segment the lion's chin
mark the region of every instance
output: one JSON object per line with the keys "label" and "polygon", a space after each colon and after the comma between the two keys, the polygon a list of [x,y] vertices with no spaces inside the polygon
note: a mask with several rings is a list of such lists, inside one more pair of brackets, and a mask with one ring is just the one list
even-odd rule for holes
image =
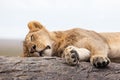
{"label": "lion's chin", "polygon": [[33,53],[34,57],[43,57],[41,56],[40,56],[38,52],[35,52]]}
{"label": "lion's chin", "polygon": [[52,54],[51,50],[45,50],[43,53],[35,52],[32,54],[36,57],[43,57],[48,56],[48,57],[52,56]]}

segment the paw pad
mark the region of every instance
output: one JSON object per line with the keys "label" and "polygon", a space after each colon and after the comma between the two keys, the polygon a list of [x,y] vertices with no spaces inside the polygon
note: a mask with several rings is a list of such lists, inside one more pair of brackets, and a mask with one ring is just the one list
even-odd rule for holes
{"label": "paw pad", "polygon": [[94,57],[93,60],[93,65],[98,68],[103,68],[107,66],[110,62],[109,58],[105,57]]}
{"label": "paw pad", "polygon": [[77,52],[78,51],[76,51],[72,49],[70,50],[69,48],[69,52],[67,49],[68,52],[66,52],[67,54],[65,56],[66,62],[70,65],[74,66],[78,64],[79,60],[79,56]]}

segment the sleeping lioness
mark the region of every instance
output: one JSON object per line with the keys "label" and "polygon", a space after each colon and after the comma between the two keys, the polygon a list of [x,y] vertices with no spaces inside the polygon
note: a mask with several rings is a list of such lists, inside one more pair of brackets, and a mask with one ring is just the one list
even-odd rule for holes
{"label": "sleeping lioness", "polygon": [[116,32],[117,33],[98,33],[94,31],[77,28],[72,29],[64,31],[55,31],[51,32],[46,29],[43,25],[36,21],[32,21],[28,23],[29,32],[26,36],[25,40],[23,44],[24,49],[24,53],[23,56],[26,57],[31,57],[48,56],[55,56],[65,58],[66,62],[71,65],[76,65],[78,62],[83,61],[90,61],[90,63],[96,67],[105,67],[110,63],[110,59],[112,61],[119,61],[120,57],[120,33]]}

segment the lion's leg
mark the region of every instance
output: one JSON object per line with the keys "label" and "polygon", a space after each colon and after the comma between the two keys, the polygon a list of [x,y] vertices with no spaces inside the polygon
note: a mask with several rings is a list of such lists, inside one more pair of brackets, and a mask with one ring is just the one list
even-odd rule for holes
{"label": "lion's leg", "polygon": [[68,46],[64,51],[63,56],[68,64],[72,65],[76,65],[79,61],[85,61],[89,60],[90,56],[90,51],[84,48],[80,48],[73,46]]}
{"label": "lion's leg", "polygon": [[108,45],[103,41],[97,40],[89,40],[87,41],[88,45],[88,49],[89,49],[91,53],[90,60],[91,64],[95,66],[96,67],[101,68],[102,67],[106,67],[109,63],[110,61],[108,57],[109,49]]}
{"label": "lion's leg", "polygon": [[[109,49],[108,45],[103,41],[91,39],[85,39],[81,40],[80,42],[78,42],[76,46],[82,47],[84,48],[79,48],[72,46],[72,47],[70,46],[69,48],[69,46],[65,49],[63,55],[64,53],[64,57],[66,61],[66,62],[72,65],[74,65],[78,63],[78,62],[82,60],[85,61],[90,58],[90,60],[91,64],[95,66],[96,67],[106,67],[109,63],[110,61],[108,57]],[[81,49],[82,49],[82,51],[78,51]],[[90,53],[89,55],[87,54]]]}

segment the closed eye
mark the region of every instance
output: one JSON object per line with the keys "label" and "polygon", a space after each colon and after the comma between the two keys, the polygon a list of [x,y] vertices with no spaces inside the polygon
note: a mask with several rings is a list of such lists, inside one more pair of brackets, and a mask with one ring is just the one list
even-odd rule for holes
{"label": "closed eye", "polygon": [[35,39],[34,35],[31,35],[31,41],[35,41]]}

